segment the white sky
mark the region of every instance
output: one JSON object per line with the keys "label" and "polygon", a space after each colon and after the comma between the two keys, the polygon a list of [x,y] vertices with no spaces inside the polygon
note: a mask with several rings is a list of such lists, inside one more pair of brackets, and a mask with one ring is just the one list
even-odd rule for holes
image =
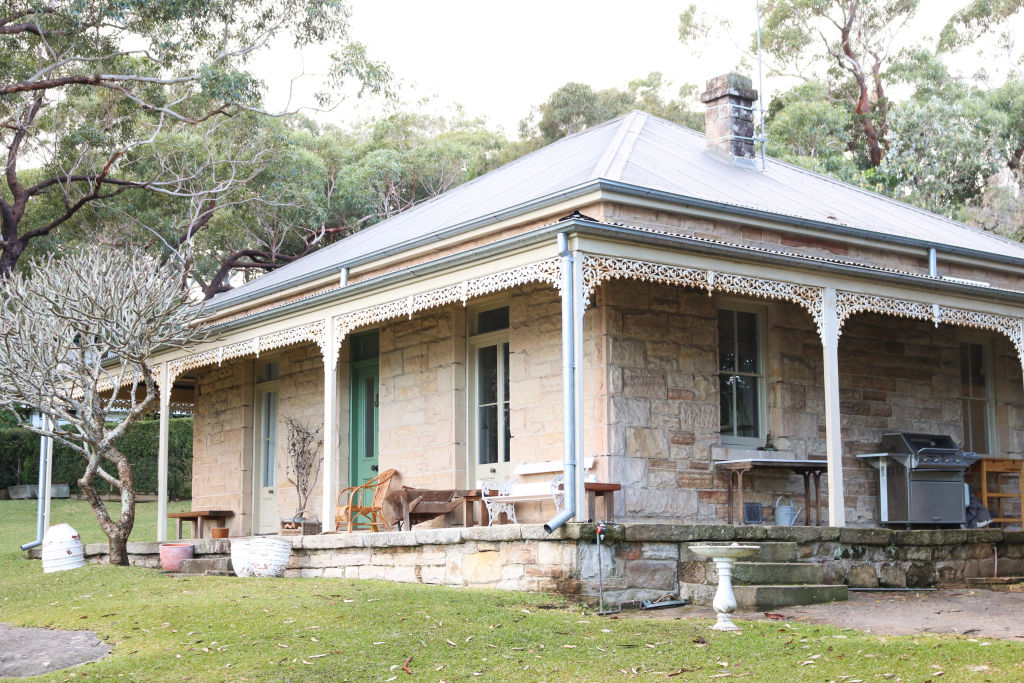
{"label": "white sky", "polygon": [[[366,44],[372,58],[386,62],[400,81],[400,97],[405,108],[443,113],[459,103],[470,116],[482,116],[514,138],[521,120],[556,89],[570,80],[582,82],[597,88],[622,87],[631,80],[659,70],[676,88],[685,83],[702,85],[709,78],[736,68],[739,49],[746,47],[756,25],[755,0],[700,0],[697,5],[714,14],[732,13],[731,34],[696,56],[678,41],[678,16],[688,1],[644,0],[520,0],[512,4],[475,0],[350,0],[353,8],[352,37]],[[324,53],[308,49],[303,55],[278,45],[261,56],[256,69],[268,82],[270,108],[285,106],[290,78],[300,72],[314,73]],[[967,0],[922,0],[923,7],[911,32],[918,36],[933,35],[947,17]],[[385,106],[380,101],[349,102],[318,118],[343,123],[382,114]],[[765,96],[792,84],[779,79],[765,79]],[[312,102],[300,83],[290,104]],[[756,63],[747,72],[757,84]]]}

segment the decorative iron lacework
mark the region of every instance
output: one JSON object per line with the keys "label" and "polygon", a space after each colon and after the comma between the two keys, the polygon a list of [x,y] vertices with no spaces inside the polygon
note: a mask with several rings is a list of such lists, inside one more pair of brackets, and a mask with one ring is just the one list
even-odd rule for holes
{"label": "decorative iron lacework", "polygon": [[411,318],[414,313],[458,302],[464,305],[473,298],[535,282],[547,283],[558,288],[561,282],[561,262],[559,258],[553,258],[523,266],[407,297],[339,316],[334,319],[335,335],[333,353],[336,355],[345,336],[357,328],[405,316]]}
{"label": "decorative iron lacework", "polygon": [[841,335],[843,326],[849,317],[857,313],[871,312],[905,318],[910,318],[929,321],[934,319],[932,306],[917,302],[876,295],[861,294],[844,291],[836,291],[837,300],[836,309],[839,334]]}
{"label": "decorative iron lacework", "polygon": [[1003,334],[1012,342],[1022,363],[1024,363],[1024,319],[1011,316],[977,312],[964,309],[948,307],[937,304],[927,304],[877,295],[867,295],[837,290],[837,316],[840,330],[848,318],[856,313],[869,312],[892,316],[930,321],[936,326],[943,324],[990,330]]}
{"label": "decorative iron lacework", "polygon": [[613,279],[631,278],[644,281],[706,289],[709,295],[716,290],[759,298],[790,301],[802,306],[812,315],[820,335],[823,329],[823,288],[753,277],[655,263],[614,257],[600,257],[584,256],[583,269],[584,276],[583,291],[588,300],[601,282]]}

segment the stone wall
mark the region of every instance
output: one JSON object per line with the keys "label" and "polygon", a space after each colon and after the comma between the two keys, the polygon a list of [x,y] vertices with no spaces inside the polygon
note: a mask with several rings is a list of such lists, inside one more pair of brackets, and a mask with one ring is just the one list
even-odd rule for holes
{"label": "stone wall", "polygon": [[[922,531],[812,527],[699,526],[627,524],[609,527],[599,555],[593,525],[568,524],[550,535],[537,525],[509,525],[463,529],[433,529],[402,532],[337,534],[285,538],[294,545],[286,576],[359,579],[380,579],[403,582],[558,593],[593,601],[598,594],[598,561],[600,557],[606,604],[653,599],[680,591],[680,583],[691,578],[694,570],[689,544],[709,542],[788,542],[796,545],[799,561],[822,564],[827,582],[858,587],[928,587],[960,584],[968,578],[994,576],[997,551],[1000,576],[1024,575],[1024,532],[994,529]],[[159,543],[128,543],[131,565],[157,567]],[[229,553],[229,541],[205,539],[194,542],[197,557]],[[87,562],[104,561],[107,544],[87,544],[85,552]],[[39,547],[28,552],[38,559]]]}
{"label": "stone wall", "polygon": [[193,437],[192,502],[193,509],[225,509],[235,511],[235,516],[226,522],[232,534],[249,533],[252,528],[252,505],[253,393],[254,365],[252,359],[226,363],[219,367],[204,368],[196,372],[196,386],[194,394],[194,430]]}

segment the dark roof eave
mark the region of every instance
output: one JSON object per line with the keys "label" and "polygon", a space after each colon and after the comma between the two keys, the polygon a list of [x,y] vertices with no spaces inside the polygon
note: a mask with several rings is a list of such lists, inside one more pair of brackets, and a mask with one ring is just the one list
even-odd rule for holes
{"label": "dark roof eave", "polygon": [[276,317],[312,304],[328,303],[334,300],[352,298],[363,292],[460,265],[516,248],[528,247],[552,238],[558,233],[573,229],[580,234],[622,239],[674,250],[728,257],[773,265],[781,265],[863,278],[868,277],[884,282],[905,285],[940,292],[964,294],[1020,304],[1024,304],[1024,292],[993,288],[986,288],[928,277],[876,269],[859,265],[759,250],[742,246],[671,235],[658,235],[627,227],[580,219],[567,219],[507,239],[341,288],[313,295],[268,310],[210,326],[211,330],[222,332]]}

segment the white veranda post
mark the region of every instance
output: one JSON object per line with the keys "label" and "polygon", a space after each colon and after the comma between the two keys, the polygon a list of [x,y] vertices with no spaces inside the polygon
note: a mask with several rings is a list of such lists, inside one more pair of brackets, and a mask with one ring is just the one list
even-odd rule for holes
{"label": "white veranda post", "polygon": [[167,541],[168,487],[168,466],[170,402],[173,380],[169,375],[169,368],[168,363],[164,361],[161,368],[160,381],[160,396],[158,458],[158,506],[157,541],[162,542]]}
{"label": "white veranda post", "polygon": [[823,349],[827,468],[829,525],[835,527],[845,527],[845,500],[843,480],[843,471],[838,359],[839,323],[836,304],[837,300],[836,289],[829,287],[824,290],[823,317],[821,333]]}
{"label": "white veranda post", "polygon": [[338,408],[337,393],[337,368],[338,346],[332,318],[328,318],[325,324],[324,339],[322,350],[324,366],[324,415],[323,419],[322,516],[322,527],[324,531],[334,531],[335,483],[337,476],[335,469],[337,445],[337,412]]}

